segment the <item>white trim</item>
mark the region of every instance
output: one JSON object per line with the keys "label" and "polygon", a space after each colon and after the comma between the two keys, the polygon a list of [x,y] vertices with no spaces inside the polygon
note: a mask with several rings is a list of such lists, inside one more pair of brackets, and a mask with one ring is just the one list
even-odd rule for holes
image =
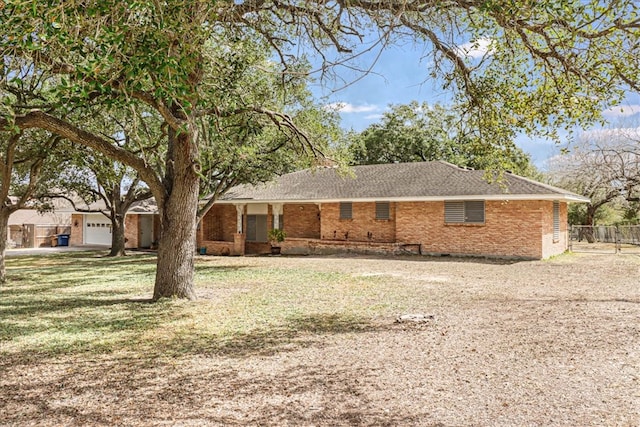
{"label": "white trim", "polygon": [[248,204],[246,214],[249,215],[267,215],[268,213],[268,204],[263,202],[261,203],[256,203]]}
{"label": "white trim", "polygon": [[242,234],[243,232],[243,220],[242,222],[244,212],[245,204],[236,204],[235,207],[237,212],[236,223],[237,221],[236,228],[236,233],[238,234]]}
{"label": "white trim", "polygon": [[[534,194],[478,195],[469,194],[471,195],[447,196],[398,197],[377,197],[333,199],[258,199],[254,200],[248,199],[242,199],[242,203],[251,204],[267,204],[284,203],[290,204],[299,203],[313,203],[317,204],[324,203],[355,202],[418,202],[423,201],[427,202],[440,201],[469,200],[502,201],[520,201],[524,200],[557,201],[583,203],[590,203],[589,199],[585,197],[577,195],[561,194]],[[238,200],[217,200],[215,204],[237,204]]]}

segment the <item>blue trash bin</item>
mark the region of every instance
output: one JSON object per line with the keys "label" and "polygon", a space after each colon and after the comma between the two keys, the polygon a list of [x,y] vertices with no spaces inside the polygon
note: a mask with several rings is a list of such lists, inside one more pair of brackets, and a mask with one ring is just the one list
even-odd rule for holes
{"label": "blue trash bin", "polygon": [[70,235],[68,234],[61,234],[57,235],[57,245],[60,246],[69,246],[69,239]]}

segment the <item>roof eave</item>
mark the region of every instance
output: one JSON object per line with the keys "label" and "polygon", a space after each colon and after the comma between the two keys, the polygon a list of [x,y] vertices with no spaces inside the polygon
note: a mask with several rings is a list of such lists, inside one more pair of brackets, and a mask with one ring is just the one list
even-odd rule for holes
{"label": "roof eave", "polygon": [[305,199],[301,198],[291,199],[257,199],[245,198],[222,200],[217,200],[215,204],[253,204],[260,203],[275,204],[288,203],[292,204],[297,203],[316,203],[363,202],[425,202],[444,201],[467,200],[504,201],[529,200],[552,201],[560,201],[580,203],[590,203],[588,198],[574,194],[499,194],[497,195],[467,195],[445,196],[398,197],[377,197],[355,198],[337,198]]}

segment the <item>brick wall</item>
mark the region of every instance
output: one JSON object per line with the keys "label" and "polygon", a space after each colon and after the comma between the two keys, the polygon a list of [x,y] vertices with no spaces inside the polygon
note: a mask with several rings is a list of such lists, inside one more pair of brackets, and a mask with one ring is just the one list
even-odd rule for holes
{"label": "brick wall", "polygon": [[[553,201],[486,201],[485,206],[485,224],[444,224],[444,201],[434,202],[402,202],[390,203],[390,220],[375,220],[375,202],[352,203],[352,219],[344,220],[339,219],[339,203],[325,203],[319,208],[313,204],[284,204],[284,227],[291,244],[283,243],[283,251],[290,253],[301,253],[305,251],[336,250],[343,251],[362,250],[361,243],[398,243],[396,251],[406,251],[407,245],[420,245],[423,254],[440,254],[515,257],[540,259],[561,253],[567,248],[567,203],[560,203],[560,240],[553,242]],[[204,241],[221,240],[218,236],[222,235],[225,241],[232,242],[235,230],[236,211],[234,205],[216,205],[204,220]],[[269,253],[269,244],[246,242],[247,253]],[[321,241],[335,241],[352,242],[354,247],[328,247]],[[218,253],[222,248],[212,244],[210,253]],[[272,226],[271,206],[269,207],[268,228]],[[381,246],[367,249],[377,251],[382,250]],[[305,243],[304,239],[318,240]]]}
{"label": "brick wall", "polygon": [[140,215],[136,214],[129,214],[125,216],[125,248],[130,249],[139,247],[139,223]]}
{"label": "brick wall", "polygon": [[236,229],[237,212],[234,205],[226,204],[219,205],[214,205],[211,209],[205,216],[202,221],[203,231],[203,240],[208,241],[218,241],[233,242]]}
{"label": "brick wall", "polygon": [[396,203],[390,203],[389,210],[390,220],[376,220],[375,202],[366,202],[360,203],[354,202],[352,205],[352,219],[340,219],[339,214],[339,203],[330,203],[322,204],[321,211],[321,225],[320,232],[322,240],[337,240],[383,242],[394,242],[396,238],[396,224],[394,220],[396,217]]}
{"label": "brick wall", "polygon": [[544,207],[543,216],[542,257],[546,258],[565,252],[568,248],[568,221],[567,212],[568,208],[567,203],[559,203],[559,219],[560,217],[559,228],[560,232],[558,241],[554,241],[553,236],[553,202],[549,201],[547,202],[542,202]]}
{"label": "brick wall", "polygon": [[83,214],[71,214],[71,232],[69,242],[69,246],[79,246],[83,244]]}
{"label": "brick wall", "polygon": [[406,243],[421,243],[423,253],[518,257],[539,259],[543,256],[542,245],[543,222],[546,209],[546,202],[532,201],[486,201],[485,206],[485,224],[444,224],[444,202],[417,203],[399,203],[397,209],[397,239]]}
{"label": "brick wall", "polygon": [[284,230],[287,234],[287,238],[311,238],[316,239],[320,238],[320,212],[319,207],[315,204],[286,204],[283,206],[284,226]]}

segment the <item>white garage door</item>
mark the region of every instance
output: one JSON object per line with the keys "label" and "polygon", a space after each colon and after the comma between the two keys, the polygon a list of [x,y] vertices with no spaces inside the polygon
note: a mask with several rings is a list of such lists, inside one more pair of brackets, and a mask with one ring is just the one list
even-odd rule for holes
{"label": "white garage door", "polygon": [[100,245],[111,245],[111,222],[104,215],[98,214],[85,214],[84,241],[85,244]]}

